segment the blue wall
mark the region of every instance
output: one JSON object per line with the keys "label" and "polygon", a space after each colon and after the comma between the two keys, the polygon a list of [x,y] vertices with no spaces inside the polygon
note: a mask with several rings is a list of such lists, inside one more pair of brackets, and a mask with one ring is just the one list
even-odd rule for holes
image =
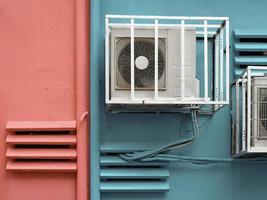
{"label": "blue wall", "polygon": [[[139,144],[149,145],[162,144],[178,138],[184,134],[178,132],[181,126],[190,126],[189,122],[183,115],[173,114],[109,114],[105,112],[104,99],[104,14],[131,14],[154,15],[217,16],[230,16],[230,21],[231,41],[233,40],[232,35],[232,30],[237,28],[254,29],[267,29],[267,14],[266,10],[267,6],[267,1],[261,0],[254,1],[248,0],[225,0],[223,1],[209,0],[100,0],[92,0],[91,13],[91,200],[100,200],[99,185],[99,145],[105,145],[110,146],[114,145],[119,146],[127,146]],[[142,200],[174,200],[178,199],[193,200],[222,200],[226,199],[233,200],[263,199],[267,198],[266,186],[267,180],[266,164],[228,164],[206,165],[197,165],[181,163],[173,163],[170,167],[170,191],[164,194],[101,194],[101,200],[131,200],[135,199]],[[180,154],[198,156],[221,157],[230,157],[230,127],[230,112],[229,107],[225,107],[210,119],[201,117],[199,124],[206,123],[201,129],[201,133],[197,140],[191,145],[182,150]],[[233,75],[233,65],[231,59],[231,72]],[[183,123],[184,121],[188,121],[187,125]]]}

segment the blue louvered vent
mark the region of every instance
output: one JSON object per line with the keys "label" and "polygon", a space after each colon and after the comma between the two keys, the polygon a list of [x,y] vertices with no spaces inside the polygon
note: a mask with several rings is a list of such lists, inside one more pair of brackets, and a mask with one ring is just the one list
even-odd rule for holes
{"label": "blue louvered vent", "polygon": [[130,163],[125,161],[112,152],[102,152],[100,161],[101,169],[100,176],[101,180],[100,185],[100,191],[103,192],[165,192],[169,190],[169,184],[168,180],[169,174],[167,163],[161,162],[137,163]]}
{"label": "blue louvered vent", "polygon": [[235,40],[234,47],[235,53],[234,60],[235,64],[241,67],[246,67],[252,65],[256,66],[254,65],[260,66],[267,65],[267,30],[235,30],[234,33]]}

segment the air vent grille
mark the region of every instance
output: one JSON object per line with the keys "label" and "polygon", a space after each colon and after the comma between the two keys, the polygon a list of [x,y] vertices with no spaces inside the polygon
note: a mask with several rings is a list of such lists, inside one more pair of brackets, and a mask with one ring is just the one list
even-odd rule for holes
{"label": "air vent grille", "polygon": [[165,162],[153,162],[145,163],[135,162],[131,163],[127,162],[115,155],[110,153],[102,153],[100,162],[101,166],[101,170],[100,175],[101,181],[100,188],[101,192],[165,192],[169,190],[169,184],[168,182],[169,172]]}
{"label": "air vent grille", "polygon": [[6,169],[10,171],[27,171],[31,172],[35,171],[40,172],[75,172],[77,168],[76,161],[77,154],[76,149],[76,121],[35,121],[31,122],[27,121],[26,122],[18,121],[20,122],[13,121],[7,123],[6,130],[8,131],[6,139],[7,149],[6,154],[7,162]]}
{"label": "air vent grille", "polygon": [[236,65],[243,67],[246,67],[250,65],[255,65],[259,66],[263,65],[267,65],[267,31],[265,30],[236,30],[234,31],[235,41],[234,47],[235,51],[235,55],[234,60]]}

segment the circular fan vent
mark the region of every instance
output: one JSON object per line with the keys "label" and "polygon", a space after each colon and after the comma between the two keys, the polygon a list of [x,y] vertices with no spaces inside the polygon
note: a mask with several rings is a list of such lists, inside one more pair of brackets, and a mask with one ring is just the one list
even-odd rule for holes
{"label": "circular fan vent", "polygon": [[264,130],[267,130],[267,97],[265,97],[260,104],[260,108],[259,117],[260,117],[262,126],[266,129]]}
{"label": "circular fan vent", "polygon": [[[154,85],[155,60],[154,59],[154,43],[146,40],[136,40],[134,43],[134,53],[135,67],[134,71],[135,81],[135,87],[144,88],[150,87]],[[130,85],[131,81],[131,46],[130,42],[120,51],[118,58],[118,69],[120,74],[125,81]],[[165,58],[163,53],[159,48],[158,53],[158,80],[163,76],[165,68]]]}

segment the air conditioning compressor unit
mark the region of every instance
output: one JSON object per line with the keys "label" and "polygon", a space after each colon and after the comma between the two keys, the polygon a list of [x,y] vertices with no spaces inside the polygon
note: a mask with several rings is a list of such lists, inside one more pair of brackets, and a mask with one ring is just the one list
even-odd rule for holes
{"label": "air conditioning compressor unit", "polygon": [[232,152],[235,157],[248,156],[256,156],[260,154],[267,155],[267,67],[259,66],[250,66],[236,81],[233,85],[233,107],[232,114],[233,112],[232,123],[233,130],[232,133]]}
{"label": "air conditioning compressor unit", "polygon": [[[229,29],[228,18],[224,17],[181,17],[147,16],[107,15],[106,20],[105,47],[105,102],[108,110],[144,111],[151,110],[165,110],[177,108],[194,108],[200,105],[208,105],[214,108],[214,105],[225,105],[229,103],[229,90],[227,86],[229,78]],[[212,41],[215,46],[215,51],[208,42]],[[195,24],[189,21],[199,22]],[[214,54],[216,54],[216,63],[215,61]],[[214,62],[209,61],[214,58]],[[142,23],[142,20],[148,22]],[[197,44],[198,41],[203,44]],[[226,48],[226,54],[223,53]],[[212,23],[208,23],[209,19]],[[174,18],[176,23],[173,23]]]}

